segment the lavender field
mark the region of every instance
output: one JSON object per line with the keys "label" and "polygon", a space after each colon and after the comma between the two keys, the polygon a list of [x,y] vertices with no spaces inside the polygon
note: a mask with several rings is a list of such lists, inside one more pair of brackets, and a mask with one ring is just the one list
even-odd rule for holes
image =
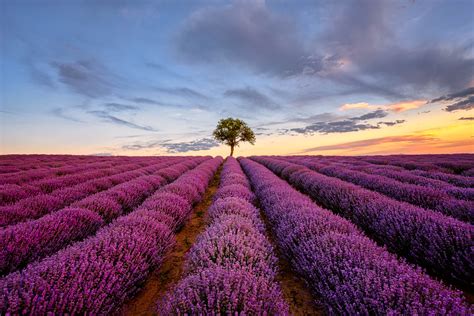
{"label": "lavender field", "polygon": [[401,315],[469,315],[473,313],[474,257],[474,154],[438,155],[342,156],[259,156],[228,158],[206,156],[106,157],[62,155],[0,155],[0,315],[90,314],[145,315]]}

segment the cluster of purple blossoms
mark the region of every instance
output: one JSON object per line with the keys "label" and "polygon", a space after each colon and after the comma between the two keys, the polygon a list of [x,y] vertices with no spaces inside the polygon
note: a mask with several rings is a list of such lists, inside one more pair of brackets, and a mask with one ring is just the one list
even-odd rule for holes
{"label": "cluster of purple blossoms", "polygon": [[251,191],[250,186],[238,162],[233,157],[228,157],[222,169],[220,186],[214,197],[214,201],[209,210],[210,224],[199,237],[187,255],[185,266],[185,276],[158,304],[158,313],[166,315],[173,314],[211,315],[224,314],[259,315],[263,314],[282,315],[288,314],[288,307],[283,299],[281,291],[275,280],[277,259],[273,253],[273,248],[265,236],[264,226],[259,216],[259,210],[250,203],[255,201],[255,197]]}
{"label": "cluster of purple blossoms", "polygon": [[368,236],[378,242],[387,246],[388,250],[424,267],[430,272],[448,280],[468,285],[472,284],[472,274],[474,270],[474,249],[472,245],[472,237],[474,233],[474,227],[469,224],[444,215],[389,198],[376,192],[373,192],[342,180],[320,174],[305,167],[278,159],[259,157],[251,158],[263,164],[297,188],[311,196],[317,203],[348,219],[366,232]]}
{"label": "cluster of purple blossoms", "polygon": [[[71,206],[38,219],[10,226],[0,231],[0,244],[5,245],[0,251],[0,275],[22,268],[25,264],[52,254],[71,243],[82,239],[94,233],[97,229],[121,215],[129,212],[138,206],[143,200],[160,187],[167,183],[160,175],[147,175],[125,182],[100,193],[93,195],[75,203]],[[165,174],[168,170],[173,175],[177,169],[183,172],[196,166],[202,160],[194,159],[195,160],[182,162],[170,167],[165,167],[158,170],[159,174]]]}
{"label": "cluster of purple blossoms", "polygon": [[[9,274],[0,280],[0,314],[37,314],[56,313],[81,314],[85,313],[96,314],[108,314],[113,312],[135,293],[151,271],[159,266],[174,243],[174,235],[171,227],[176,227],[174,219],[159,208],[141,207],[129,214],[120,217],[98,231],[94,236],[72,245],[43,260],[30,264],[23,270]],[[192,164],[198,166],[182,175],[175,182],[197,184],[199,193],[204,190],[222,161],[221,157],[212,159],[208,158],[191,158]],[[165,199],[168,194],[165,186],[150,196],[146,201]],[[184,217],[189,216],[189,212],[174,211]],[[191,210],[191,205],[185,205],[185,210]],[[180,197],[185,201],[186,197]]]}
{"label": "cluster of purple blossoms", "polygon": [[339,165],[335,166],[327,166],[323,167],[315,166],[311,163],[303,159],[295,158],[285,158],[289,161],[303,165],[322,174],[332,177],[336,177],[363,187],[383,194],[389,197],[428,209],[434,210],[444,214],[470,223],[474,223],[474,202],[470,201],[457,199],[451,196],[444,191],[436,188],[404,183],[381,175],[370,174],[350,168]]}
{"label": "cluster of purple blossoms", "polygon": [[[325,305],[328,314],[402,314],[413,315],[446,314],[465,315],[469,314],[469,308],[459,293],[430,278],[419,269],[404,262],[368,238],[351,223],[325,209],[320,208],[308,197],[298,192],[262,165],[249,159],[241,159],[240,162],[249,178],[274,233],[277,245],[287,256],[295,271],[299,273],[315,294]],[[289,166],[285,162],[259,157],[254,159],[265,163],[279,172]]]}

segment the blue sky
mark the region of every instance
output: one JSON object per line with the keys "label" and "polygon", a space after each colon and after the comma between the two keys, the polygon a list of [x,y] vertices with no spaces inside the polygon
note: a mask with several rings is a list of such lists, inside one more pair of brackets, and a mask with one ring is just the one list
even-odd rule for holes
{"label": "blue sky", "polygon": [[[332,146],[365,140],[385,138],[384,142],[393,142],[390,152],[399,152],[414,142],[424,142],[427,151],[469,151],[471,135],[459,136],[473,128],[474,87],[474,1],[404,1],[355,0],[351,1],[81,1],[1,1],[1,92],[2,153],[147,154],[226,154],[227,150],[209,138],[219,118],[230,116],[243,118],[258,132],[256,147],[243,146],[241,153],[295,153],[314,148]],[[360,153],[378,153],[377,148]]]}

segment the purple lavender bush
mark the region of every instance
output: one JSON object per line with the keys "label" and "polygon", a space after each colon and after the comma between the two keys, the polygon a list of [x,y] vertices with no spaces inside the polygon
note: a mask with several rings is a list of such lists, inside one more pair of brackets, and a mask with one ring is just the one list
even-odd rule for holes
{"label": "purple lavender bush", "polygon": [[387,246],[389,250],[425,267],[430,272],[446,279],[468,285],[472,284],[474,267],[474,250],[472,246],[473,226],[469,224],[444,215],[417,207],[410,204],[396,201],[375,192],[369,191],[353,184],[312,171],[305,167],[280,160],[253,156],[254,160],[262,163],[277,174],[285,174],[285,178],[297,188],[308,194],[319,204],[347,218],[360,227],[373,239]]}
{"label": "purple lavender bush", "polygon": [[[287,256],[294,269],[305,279],[308,285],[317,296],[321,297],[329,314],[445,314],[468,315],[469,309],[459,293],[430,278],[419,269],[412,266],[399,259],[366,237],[351,223],[325,209],[320,208],[307,197],[297,191],[262,165],[248,159],[240,159],[241,164],[249,177],[274,232],[277,244]],[[283,170],[284,161],[272,161],[272,166],[277,165],[276,169]],[[253,158],[262,161],[267,161],[263,158]]]}

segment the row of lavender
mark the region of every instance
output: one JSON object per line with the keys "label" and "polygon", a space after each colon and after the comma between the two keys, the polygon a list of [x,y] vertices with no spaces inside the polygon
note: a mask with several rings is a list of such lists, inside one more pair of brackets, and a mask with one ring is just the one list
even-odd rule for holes
{"label": "row of lavender", "polygon": [[473,182],[468,187],[458,186],[445,181],[419,175],[411,172],[400,167],[393,167],[370,164],[370,163],[360,161],[356,163],[350,162],[342,159],[339,161],[328,161],[332,165],[340,165],[346,168],[352,169],[370,174],[375,174],[396,180],[405,183],[433,188],[442,191],[443,193],[455,198],[470,201],[474,200],[474,180],[469,177],[464,177],[464,183]]}
{"label": "row of lavender", "polygon": [[[78,165],[82,163],[105,162],[110,162],[117,159],[113,157],[83,156],[71,155],[2,155],[0,158],[0,178],[8,174],[17,173],[17,174],[23,171],[31,171],[35,169],[48,168],[46,169],[69,167],[72,165]],[[57,171],[61,173],[62,168]],[[66,168],[65,170],[70,170]]]}
{"label": "row of lavender", "polygon": [[110,314],[135,293],[151,271],[159,266],[167,253],[174,244],[174,232],[185,221],[192,209],[192,205],[201,199],[210,180],[221,162],[222,158],[207,159],[195,168],[185,173],[172,183],[161,188],[149,197],[131,213],[120,217],[98,231],[96,235],[66,248],[52,256],[27,266],[24,270],[10,274],[0,280],[0,314],[43,314],[50,313],[61,314],[65,313],[74,314]]}
{"label": "row of lavender", "polygon": [[[433,155],[428,155],[420,156],[419,161],[409,163],[405,160],[412,159],[412,156],[404,156],[400,157],[396,156],[352,156],[298,156],[308,158],[316,158],[320,161],[325,162],[345,162],[358,165],[362,164],[381,167],[383,169],[397,171],[402,171],[407,174],[442,181],[459,187],[470,188],[474,188],[474,155],[470,154],[465,154],[461,155],[450,155],[434,156],[438,159],[442,158],[444,162],[448,162],[452,163],[459,159],[459,156],[464,157],[464,160],[468,159],[470,168],[459,174],[455,174],[453,170],[447,169],[441,169],[437,166],[429,162],[433,159]],[[400,161],[401,157],[404,160]]]}
{"label": "row of lavender", "polygon": [[162,186],[172,181],[185,172],[208,158],[202,157],[177,163],[173,160],[160,164],[160,168],[152,174],[140,176],[101,192],[94,194],[74,203],[68,207],[35,220],[10,226],[0,231],[0,244],[4,245],[0,251],[0,275],[20,269],[28,263],[49,256],[73,242],[93,234],[96,230],[118,217],[129,212],[142,203],[145,198]]}
{"label": "row of lavender", "polygon": [[235,158],[229,157],[224,164],[221,174],[221,181],[209,211],[209,225],[199,237],[187,255],[185,266],[185,277],[165,297],[158,305],[158,314],[163,315],[226,315],[243,314],[247,315],[278,314],[288,314],[288,307],[282,298],[282,294],[275,280],[276,270],[276,258],[271,245],[265,236],[264,226],[259,216],[259,211],[252,204],[255,200],[248,181]]}
{"label": "row of lavender", "polygon": [[450,174],[458,174],[468,176],[470,176],[474,166],[474,155],[470,154],[454,154],[452,155],[401,155],[379,156],[365,156],[359,157],[361,160],[376,164],[385,165],[393,165],[402,167],[409,170],[420,170],[433,172],[440,172]]}
{"label": "row of lavender", "polygon": [[[33,165],[24,170],[15,172],[4,172],[8,170],[8,168],[4,166],[1,167],[0,180],[0,184],[20,184],[50,177],[59,177],[72,174],[86,170],[91,167],[98,166],[111,167],[120,163],[128,163],[139,160],[131,160],[130,158],[120,157],[116,157],[105,160],[92,157],[84,160],[64,162],[58,166],[47,164],[37,166]],[[143,161],[152,160],[151,158],[138,158]],[[24,161],[20,157],[17,162],[21,163]]]}
{"label": "row of lavender", "polygon": [[[459,293],[430,278],[419,269],[406,263],[390,253],[365,236],[359,229],[350,222],[325,209],[319,207],[308,197],[298,192],[262,165],[256,162],[257,160],[291,181],[304,178],[307,184],[317,184],[322,179],[310,179],[309,173],[315,173],[303,167],[276,160],[259,157],[253,157],[254,161],[242,158],[240,162],[249,178],[273,230],[278,247],[286,254],[292,266],[302,277],[316,296],[321,298],[329,314],[398,314],[417,315],[446,314],[465,315],[469,314],[469,308]],[[332,190],[332,195],[337,197],[337,187]],[[357,196],[358,192],[354,191],[351,196]],[[345,203],[351,203],[349,196]]]}
{"label": "row of lavender", "polygon": [[117,161],[112,165],[109,163],[90,164],[77,169],[77,171],[71,174],[59,176],[51,176],[37,180],[29,181],[28,183],[16,184],[8,184],[0,185],[0,206],[13,204],[25,198],[44,193],[49,193],[84,182],[91,179],[95,179],[147,166],[161,162],[167,161],[167,159],[160,158],[155,160],[141,161],[136,161],[129,163],[121,162],[121,159]]}
{"label": "row of lavender", "polygon": [[61,188],[48,194],[35,195],[21,200],[13,204],[0,207],[0,227],[15,224],[30,219],[35,219],[67,206],[74,202],[82,199],[88,196],[110,188],[120,183],[124,183],[140,176],[150,174],[155,172],[164,166],[167,166],[173,163],[180,162],[184,158],[172,159],[159,160],[158,162],[142,167],[135,165],[127,165],[128,169],[124,173],[121,167],[111,175],[103,177],[95,178],[67,187]]}
{"label": "row of lavender", "polygon": [[263,164],[297,188],[311,196],[318,204],[348,219],[362,229],[372,238],[376,241],[387,246],[388,250],[426,268],[430,272],[445,279],[469,286],[472,286],[472,274],[474,270],[474,250],[472,246],[474,227],[469,224],[441,214],[391,199],[376,192],[370,191],[350,183],[320,174],[303,166],[280,159],[261,157],[251,157],[256,161]]}
{"label": "row of lavender", "polygon": [[[468,199],[474,199],[474,189],[468,188],[459,188],[449,191],[437,188],[405,183],[385,176],[385,174],[389,174],[391,170],[380,170],[381,175],[367,173],[359,170],[355,167],[350,167],[344,164],[338,163],[329,163],[312,158],[284,157],[285,160],[300,164],[325,175],[338,178],[386,195],[397,200],[407,202],[424,208],[433,210],[441,213],[470,223],[474,223],[474,202]],[[447,193],[452,192],[466,198],[464,199],[459,199]],[[366,170],[368,173],[371,169]]]}

